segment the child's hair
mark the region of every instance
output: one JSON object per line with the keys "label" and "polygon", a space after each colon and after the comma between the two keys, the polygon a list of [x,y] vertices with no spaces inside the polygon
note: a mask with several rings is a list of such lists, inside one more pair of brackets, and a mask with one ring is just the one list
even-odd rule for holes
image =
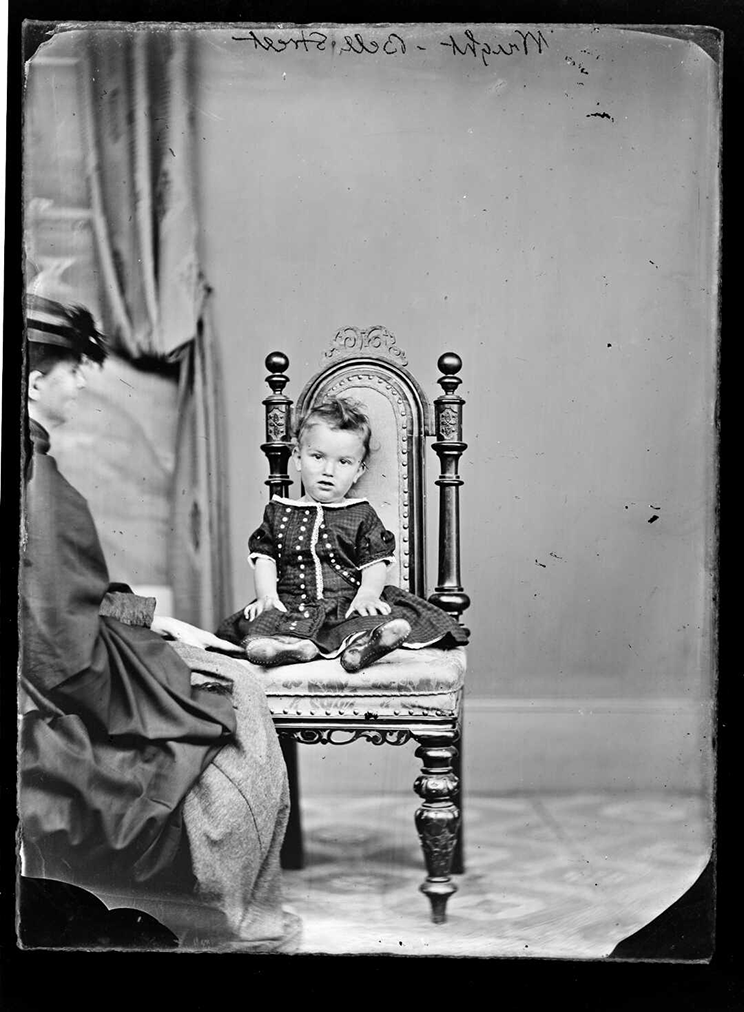
{"label": "child's hair", "polygon": [[365,412],[365,406],[358,401],[347,398],[332,396],[304,411],[295,422],[293,433],[294,439],[299,447],[304,432],[317,422],[322,422],[334,429],[356,432],[362,441],[363,449],[363,464],[370,456],[371,428],[369,419]]}

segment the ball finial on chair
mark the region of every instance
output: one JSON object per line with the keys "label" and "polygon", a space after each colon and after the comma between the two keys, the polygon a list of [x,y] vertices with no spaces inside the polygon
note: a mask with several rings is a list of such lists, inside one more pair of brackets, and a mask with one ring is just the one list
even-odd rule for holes
{"label": "ball finial on chair", "polygon": [[462,367],[462,359],[456,352],[445,352],[439,358],[437,363],[441,374],[437,381],[444,391],[446,396],[451,396],[462,382],[460,378],[455,374],[459,372]]}
{"label": "ball finial on chair", "polygon": [[462,360],[459,355],[453,352],[446,352],[441,355],[438,360],[438,367],[441,372],[446,375],[453,375],[460,371],[462,367]]}
{"label": "ball finial on chair", "polygon": [[289,359],[284,353],[276,351],[269,354],[265,360],[265,366],[268,371],[274,373],[282,373],[286,371],[289,365]]}

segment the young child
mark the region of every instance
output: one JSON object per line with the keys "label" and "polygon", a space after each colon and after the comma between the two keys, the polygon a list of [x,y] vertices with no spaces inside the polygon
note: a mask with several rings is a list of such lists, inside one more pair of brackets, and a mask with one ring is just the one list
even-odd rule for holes
{"label": "young child", "polygon": [[330,398],[305,413],[297,423],[292,456],[305,492],[299,501],[274,496],[265,511],[262,525],[249,537],[249,560],[255,567],[256,599],[221,625],[218,636],[243,644],[248,660],[265,667],[340,656],[340,662],[347,672],[357,672],[400,646],[413,649],[436,645],[447,648],[468,642],[465,630],[441,609],[402,589],[385,585],[387,567],[393,560],[396,536],[386,530],[368,499],[347,497],[367,467],[371,436],[370,423],[360,404],[345,398]]}

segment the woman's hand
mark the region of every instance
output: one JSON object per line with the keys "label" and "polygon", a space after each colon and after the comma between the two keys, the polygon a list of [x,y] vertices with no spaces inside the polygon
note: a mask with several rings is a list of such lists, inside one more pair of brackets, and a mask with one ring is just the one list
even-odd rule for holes
{"label": "woman's hand", "polygon": [[245,618],[249,620],[253,620],[265,611],[275,609],[281,612],[285,612],[288,610],[276,594],[267,594],[260,597],[245,608],[243,613]]}
{"label": "woman's hand", "polygon": [[182,621],[169,616],[156,616],[152,619],[151,630],[164,637],[168,637],[198,648],[218,650],[223,652],[243,655],[242,647],[220,638],[211,633]]}
{"label": "woman's hand", "polygon": [[356,612],[364,616],[372,616],[376,614],[387,615],[391,613],[391,606],[380,598],[375,592],[361,588],[357,593],[345,615],[346,619]]}

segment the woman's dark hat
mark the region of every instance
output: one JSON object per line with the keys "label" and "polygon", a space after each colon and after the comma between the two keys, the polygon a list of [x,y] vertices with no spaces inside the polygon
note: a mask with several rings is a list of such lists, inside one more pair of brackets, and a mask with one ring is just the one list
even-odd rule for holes
{"label": "woman's dark hat", "polygon": [[97,363],[102,363],[108,353],[103,336],[97,331],[92,314],[86,309],[80,306],[67,306],[35,294],[27,294],[26,299],[26,334],[28,342],[56,346],[67,349]]}

